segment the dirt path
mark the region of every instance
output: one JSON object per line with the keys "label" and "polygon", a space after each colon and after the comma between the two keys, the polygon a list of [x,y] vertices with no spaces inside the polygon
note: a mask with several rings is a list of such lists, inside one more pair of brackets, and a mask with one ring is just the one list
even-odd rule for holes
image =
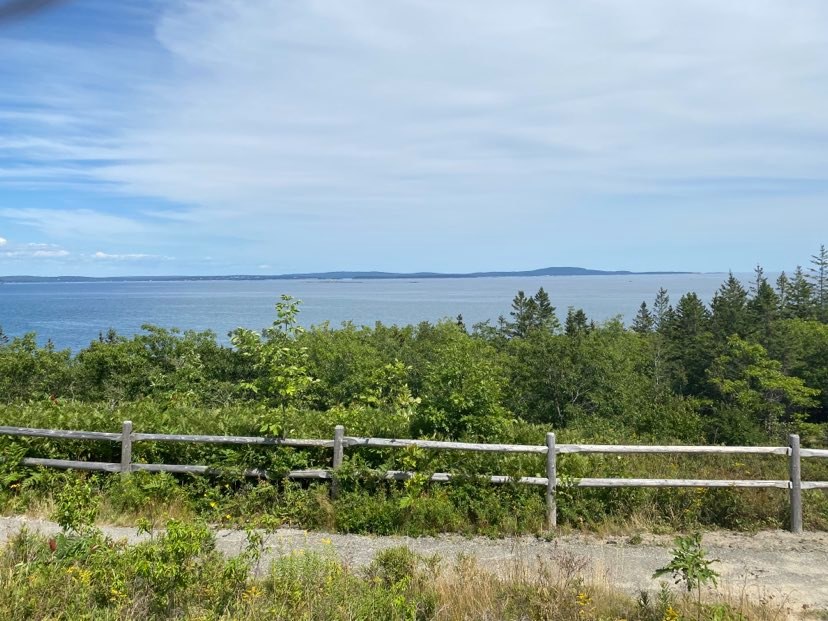
{"label": "dirt path", "polygon": [[[266,557],[270,558],[296,550],[334,550],[346,564],[358,566],[368,563],[379,550],[403,544],[422,554],[436,554],[450,562],[460,553],[475,556],[482,567],[496,571],[505,571],[517,561],[530,564],[544,558],[553,562],[567,554],[584,559],[593,576],[635,594],[641,589],[658,590],[658,581],[651,578],[654,571],[669,561],[672,537],[645,534],[639,544],[631,544],[627,537],[607,538],[579,535],[567,535],[548,542],[532,537],[505,539],[466,538],[452,535],[418,538],[396,537],[377,537],[306,532],[301,530],[281,529],[268,537]],[[726,532],[715,532],[704,535],[704,544],[711,558],[720,559],[714,568],[722,574],[721,588],[734,594],[745,592],[752,598],[766,598],[775,604],[783,603],[792,615],[807,610],[828,610],[828,533],[808,533],[796,535],[781,531],[767,531],[752,535]],[[0,543],[24,527],[46,534],[60,530],[54,523],[22,517],[0,518]],[[232,556],[244,547],[245,532],[234,530],[217,530],[217,548]],[[133,528],[103,526],[104,533],[112,537],[138,541]]]}

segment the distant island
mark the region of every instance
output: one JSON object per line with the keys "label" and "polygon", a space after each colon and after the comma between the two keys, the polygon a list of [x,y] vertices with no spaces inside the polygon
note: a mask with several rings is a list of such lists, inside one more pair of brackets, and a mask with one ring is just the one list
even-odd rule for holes
{"label": "distant island", "polygon": [[0,276],[0,283],[46,283],[50,282],[65,283],[90,282],[147,282],[170,281],[233,281],[302,280],[379,280],[402,279],[442,279],[552,276],[661,275],[691,274],[696,272],[666,271],[656,271],[636,272],[623,270],[617,271],[600,270],[577,267],[548,267],[534,270],[518,271],[498,271],[463,273],[448,273],[426,272],[402,273],[374,271],[343,271],[265,275],[228,275],[194,276],[179,275],[167,276],[118,276],[106,277],[60,276],[49,277],[33,276]]}

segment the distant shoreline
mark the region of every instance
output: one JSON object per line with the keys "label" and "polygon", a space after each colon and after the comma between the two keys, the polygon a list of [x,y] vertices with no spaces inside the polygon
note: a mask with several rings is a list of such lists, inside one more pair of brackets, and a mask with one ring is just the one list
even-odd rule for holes
{"label": "distant shoreline", "polygon": [[176,282],[199,281],[248,281],[293,280],[384,280],[437,279],[494,278],[519,277],[563,276],[606,276],[657,275],[684,275],[700,273],[685,271],[647,271],[643,272],[598,270],[575,267],[551,267],[528,271],[503,271],[460,273],[444,273],[430,272],[402,273],[371,271],[361,272],[347,271],[269,275],[220,275],[198,276],[177,275],[169,276],[121,276],[99,277],[73,276],[0,276],[0,283],[18,284],[35,283],[131,282]]}

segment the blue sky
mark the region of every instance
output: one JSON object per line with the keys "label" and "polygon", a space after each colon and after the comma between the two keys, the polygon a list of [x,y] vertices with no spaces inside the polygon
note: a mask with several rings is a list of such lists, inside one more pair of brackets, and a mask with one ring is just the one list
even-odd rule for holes
{"label": "blue sky", "polygon": [[792,268],[828,241],[828,3],[823,0],[564,1],[554,0],[209,0],[69,0],[27,18],[0,22],[0,274],[230,274],[356,269],[464,271],[570,265],[610,269],[749,270],[759,261],[770,271]]}

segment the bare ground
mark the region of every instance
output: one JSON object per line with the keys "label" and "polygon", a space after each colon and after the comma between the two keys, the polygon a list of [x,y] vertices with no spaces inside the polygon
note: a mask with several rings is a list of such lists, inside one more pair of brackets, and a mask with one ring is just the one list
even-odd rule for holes
{"label": "bare ground", "polygon": [[[475,556],[481,567],[497,572],[504,572],[515,566],[515,561],[528,566],[542,558],[553,563],[567,556],[583,559],[590,576],[635,595],[641,590],[656,591],[660,581],[651,577],[654,571],[669,561],[672,536],[642,535],[640,543],[632,543],[629,537],[602,537],[583,535],[563,535],[549,541],[527,536],[505,539],[467,538],[455,535],[415,538],[390,536],[379,537],[308,532],[292,529],[280,529],[267,537],[265,560],[297,550],[333,550],[347,565],[360,566],[367,564],[379,550],[390,547],[404,545],[422,554],[438,554],[442,559],[451,560],[462,554]],[[721,573],[720,589],[733,595],[745,594],[752,599],[764,599],[796,616],[804,612],[828,609],[828,533],[812,532],[796,535],[782,531],[766,531],[750,534],[719,531],[704,534],[704,545],[710,556],[720,561],[713,566]],[[23,527],[45,534],[58,533],[59,527],[51,522],[23,517],[1,517],[0,522],[0,544]],[[216,530],[217,548],[228,555],[237,553],[245,546],[245,532],[237,530]],[[134,528],[103,526],[102,530],[112,538],[139,541]]]}

